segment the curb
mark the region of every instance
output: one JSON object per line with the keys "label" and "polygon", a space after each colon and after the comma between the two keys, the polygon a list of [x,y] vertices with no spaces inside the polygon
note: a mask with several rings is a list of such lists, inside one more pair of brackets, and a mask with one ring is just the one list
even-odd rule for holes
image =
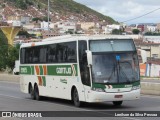
{"label": "curb", "polygon": [[20,76],[19,75],[15,75],[5,74],[0,74],[0,81],[4,81],[17,82],[18,83],[20,79]]}
{"label": "curb", "polygon": [[141,94],[153,95],[157,95],[160,96],[160,83],[156,83],[146,82],[141,82]]}
{"label": "curb", "polygon": [[142,82],[144,80],[152,80],[150,81],[155,80],[160,80],[160,78],[141,78]]}

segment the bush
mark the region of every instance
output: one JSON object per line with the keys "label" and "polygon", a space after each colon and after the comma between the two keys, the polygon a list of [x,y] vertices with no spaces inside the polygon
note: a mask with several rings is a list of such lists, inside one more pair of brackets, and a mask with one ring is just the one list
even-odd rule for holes
{"label": "bush", "polygon": [[1,45],[0,48],[0,71],[5,70],[3,69],[10,68],[12,70],[13,70],[15,62],[15,59],[16,61],[19,57],[19,49],[18,48],[7,45]]}

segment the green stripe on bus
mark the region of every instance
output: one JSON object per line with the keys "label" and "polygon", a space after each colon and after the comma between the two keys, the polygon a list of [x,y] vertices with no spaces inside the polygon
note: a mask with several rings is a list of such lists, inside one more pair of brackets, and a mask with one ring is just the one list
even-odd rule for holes
{"label": "green stripe on bus", "polygon": [[[78,68],[77,64],[74,64],[70,65],[48,65],[47,68],[47,75],[62,76],[78,76]],[[35,67],[33,66],[21,66],[20,69],[21,74],[31,75],[35,75]],[[40,75],[44,75],[43,66],[41,65],[39,65]]]}
{"label": "green stripe on bus", "polygon": [[93,84],[93,88],[100,88],[105,89],[107,87],[103,84],[93,83],[92,86]]}
{"label": "green stripe on bus", "polygon": [[131,84],[120,84],[114,85],[112,84],[108,85],[96,83],[93,83],[93,88],[100,88],[105,89],[106,87],[106,86],[114,88],[112,89],[117,88],[126,88],[134,86],[136,86],[140,85],[140,81],[136,81],[138,82],[134,82]]}
{"label": "green stripe on bus", "polygon": [[39,67],[40,71],[40,75],[44,75],[43,71],[43,67],[40,65]]}
{"label": "green stripe on bus", "polygon": [[46,86],[46,77],[44,76],[42,76],[43,84],[43,86]]}
{"label": "green stripe on bus", "polygon": [[32,75],[36,74],[34,72],[34,66],[31,66]]}

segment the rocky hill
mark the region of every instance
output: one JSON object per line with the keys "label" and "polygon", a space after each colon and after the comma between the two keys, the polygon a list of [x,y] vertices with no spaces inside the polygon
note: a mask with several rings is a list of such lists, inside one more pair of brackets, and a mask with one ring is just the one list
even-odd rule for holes
{"label": "rocky hill", "polygon": [[[93,21],[95,22],[104,20],[108,23],[115,23],[115,22],[111,17],[107,16],[105,16],[89,8],[84,5],[78,3],[73,0],[50,0],[50,13],[51,21],[68,20],[80,21],[87,22]],[[47,6],[48,0],[0,0],[0,7],[1,19],[2,17],[15,16],[29,16],[33,18],[40,17],[40,18],[45,17],[47,17]]]}

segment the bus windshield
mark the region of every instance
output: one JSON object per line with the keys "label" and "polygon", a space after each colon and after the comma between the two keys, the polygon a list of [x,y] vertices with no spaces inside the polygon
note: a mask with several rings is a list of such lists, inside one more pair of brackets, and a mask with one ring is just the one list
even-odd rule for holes
{"label": "bus windshield", "polygon": [[108,53],[104,54],[95,53],[97,54],[93,54],[93,59],[92,72],[92,76],[93,82],[98,83],[128,83],[136,81],[140,80],[139,79],[139,70],[138,61],[135,53]]}
{"label": "bus windshield", "polygon": [[[115,44],[104,41],[94,41],[93,44],[90,41],[90,48],[92,52],[93,57],[92,72],[92,79],[94,83],[114,84],[125,83],[129,83],[140,80],[139,79],[139,67],[137,54],[134,47],[133,43],[130,41],[120,41],[119,40],[117,44],[116,41],[114,41]],[[104,47],[105,46],[104,44],[108,45],[108,48]],[[118,45],[118,44],[119,43],[123,43],[125,44]],[[116,45],[117,47],[113,46]],[[110,45],[110,49],[109,47]]]}

